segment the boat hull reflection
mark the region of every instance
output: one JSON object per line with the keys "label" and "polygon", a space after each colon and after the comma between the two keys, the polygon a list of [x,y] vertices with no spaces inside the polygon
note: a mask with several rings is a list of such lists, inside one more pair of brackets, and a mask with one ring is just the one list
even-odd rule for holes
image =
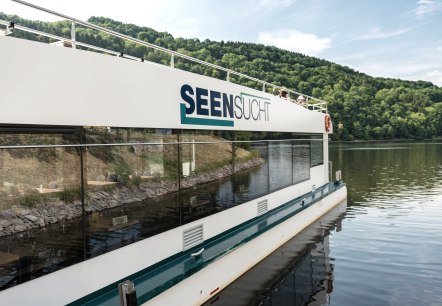
{"label": "boat hull reflection", "polygon": [[247,305],[321,305],[328,304],[329,298],[333,288],[333,267],[332,260],[329,256],[330,252],[330,233],[335,230],[340,232],[347,205],[346,199],[319,219],[313,223],[266,258],[244,274],[219,294],[203,304],[204,306],[213,305],[219,306],[224,305],[234,306]]}

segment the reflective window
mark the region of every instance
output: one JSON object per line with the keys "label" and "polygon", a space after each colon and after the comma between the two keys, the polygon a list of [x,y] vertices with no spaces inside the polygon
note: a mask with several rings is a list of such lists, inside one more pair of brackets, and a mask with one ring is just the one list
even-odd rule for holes
{"label": "reflective window", "polygon": [[233,169],[232,159],[233,159],[231,136],[231,132],[225,132],[209,130],[182,130],[180,137],[180,165],[181,177],[180,181],[181,195],[181,201],[184,223],[212,214],[233,205],[232,179]]}
{"label": "reflective window", "polygon": [[269,165],[270,173],[269,171],[270,191],[277,190],[288,186],[292,184],[293,174],[292,155],[292,143],[291,145],[292,133],[269,133],[268,137],[269,141]]}
{"label": "reflective window", "polygon": [[[178,144],[178,136],[170,130],[109,128],[101,129],[95,129],[87,130],[87,137],[88,143],[132,143],[131,145],[113,146],[92,146],[87,148],[84,155],[85,162],[84,173],[87,190],[85,209],[88,213],[86,220],[86,257],[93,257],[113,250],[143,238],[151,236],[180,225],[180,210],[178,196],[173,194],[179,192]],[[158,201],[159,196],[166,196],[162,200]]]}
{"label": "reflective window", "polygon": [[312,166],[322,165],[323,163],[323,136],[321,135],[311,135],[311,166],[314,167]]}
{"label": "reflective window", "polygon": [[[16,285],[76,263],[83,260],[83,240],[81,224],[75,220],[81,220],[82,211],[81,202],[79,149],[75,148],[57,147],[29,148],[6,149],[0,150],[0,290]],[[72,131],[67,135],[60,134],[56,131],[49,129],[44,133],[26,134],[16,133],[0,134],[0,145],[37,145],[70,144],[79,137]]]}
{"label": "reflective window", "polygon": [[267,133],[257,132],[235,132],[235,142],[233,146],[234,150],[234,172],[234,189],[235,203],[240,204],[262,196],[269,193],[269,183],[268,144],[266,140],[267,136]]}
{"label": "reflective window", "polygon": [[293,177],[293,183],[295,184],[301,182],[310,178],[310,143],[308,135],[294,135],[293,138],[297,140],[292,140],[293,172],[292,170]]}

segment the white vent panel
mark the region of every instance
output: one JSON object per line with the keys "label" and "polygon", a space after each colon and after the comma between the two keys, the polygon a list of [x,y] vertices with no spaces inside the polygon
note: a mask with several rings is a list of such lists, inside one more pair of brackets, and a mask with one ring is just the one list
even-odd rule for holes
{"label": "white vent panel", "polygon": [[259,201],[257,204],[257,215],[260,215],[266,213],[268,210],[268,203],[267,199],[265,200]]}
{"label": "white vent panel", "polygon": [[183,250],[185,250],[197,245],[202,242],[203,242],[204,238],[203,228],[203,224],[201,224],[197,226],[183,231]]}

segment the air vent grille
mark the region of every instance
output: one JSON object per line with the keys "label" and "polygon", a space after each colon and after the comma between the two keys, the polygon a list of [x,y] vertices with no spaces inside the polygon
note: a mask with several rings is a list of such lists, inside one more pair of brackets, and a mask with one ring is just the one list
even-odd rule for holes
{"label": "air vent grille", "polygon": [[203,224],[201,224],[197,226],[183,231],[183,250],[185,250],[197,245],[202,242],[203,242],[204,238],[203,228]]}
{"label": "air vent grille", "polygon": [[259,201],[257,204],[257,215],[260,215],[266,213],[268,210],[268,203],[267,199],[265,200]]}

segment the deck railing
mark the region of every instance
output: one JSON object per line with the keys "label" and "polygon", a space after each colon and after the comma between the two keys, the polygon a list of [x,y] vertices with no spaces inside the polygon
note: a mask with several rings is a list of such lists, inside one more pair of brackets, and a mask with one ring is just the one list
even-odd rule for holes
{"label": "deck railing", "polygon": [[71,38],[66,38],[43,32],[19,25],[9,21],[0,20],[0,24],[4,25],[7,29],[2,33],[7,36],[15,29],[50,38],[66,44],[71,47],[81,46],[92,50],[143,62],[144,59],[136,57],[130,55],[80,42],[76,38],[76,26],[79,25],[128,41],[163,52],[170,55],[170,66],[175,68],[175,58],[180,58],[218,70],[226,73],[226,80],[230,82],[231,80],[230,76],[233,75],[255,82],[262,85],[262,90],[266,92],[266,88],[273,88],[273,92],[277,89],[283,89],[287,91],[289,95],[287,101],[295,103],[304,97],[305,100],[300,104],[306,108],[315,111],[326,113],[328,112],[326,101],[274,84],[263,80],[258,79],[236,71],[211,63],[159,46],[144,41],[88,22],[77,19],[64,14],[60,13],[20,0],[10,0],[23,5],[50,14],[72,22]]}

